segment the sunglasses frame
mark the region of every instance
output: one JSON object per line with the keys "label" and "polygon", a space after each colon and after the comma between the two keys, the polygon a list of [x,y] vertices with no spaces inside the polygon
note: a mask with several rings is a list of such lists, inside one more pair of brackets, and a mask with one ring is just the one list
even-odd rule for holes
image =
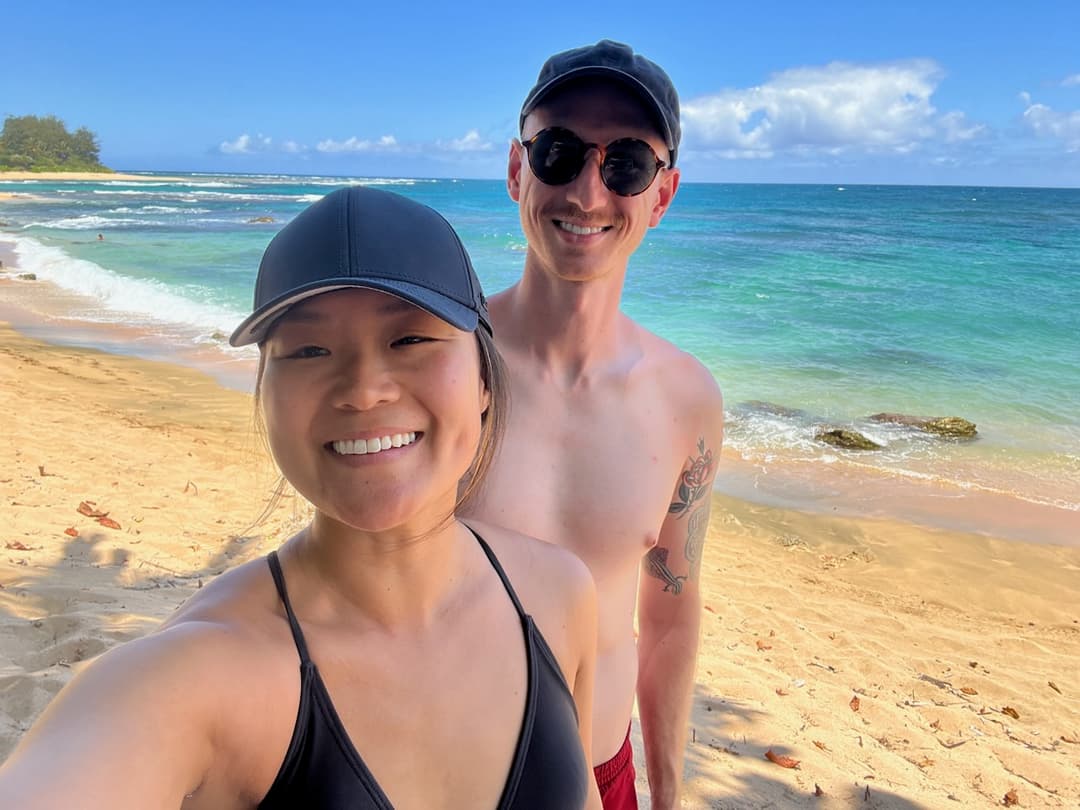
{"label": "sunglasses frame", "polygon": [[[668,164],[658,156],[652,146],[647,142],[639,138],[630,137],[618,138],[605,145],[587,142],[571,130],[564,127],[553,126],[544,128],[528,139],[519,142],[525,149],[530,170],[536,178],[546,185],[557,186],[569,184],[577,178],[588,162],[588,154],[594,148],[600,153],[600,165],[599,169],[601,180],[607,189],[618,196],[633,197],[645,192],[654,182],[662,169],[667,168]],[[611,187],[608,183],[603,170],[608,150],[615,145],[628,141],[644,145],[655,160],[654,172],[648,183],[641,189],[632,193],[623,193]],[[569,135],[563,140],[572,140],[581,143],[583,148],[581,163],[571,176],[561,183],[551,183],[543,179],[533,166],[532,148],[542,135],[555,132]]]}

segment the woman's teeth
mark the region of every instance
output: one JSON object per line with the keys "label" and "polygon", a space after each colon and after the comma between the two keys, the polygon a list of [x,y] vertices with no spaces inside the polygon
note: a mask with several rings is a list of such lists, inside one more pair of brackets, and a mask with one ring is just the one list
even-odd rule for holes
{"label": "woman's teeth", "polygon": [[332,447],[336,453],[344,455],[360,455],[377,453],[388,449],[401,447],[410,444],[416,440],[416,432],[410,432],[388,435],[378,438],[350,440],[339,440],[332,442]]}

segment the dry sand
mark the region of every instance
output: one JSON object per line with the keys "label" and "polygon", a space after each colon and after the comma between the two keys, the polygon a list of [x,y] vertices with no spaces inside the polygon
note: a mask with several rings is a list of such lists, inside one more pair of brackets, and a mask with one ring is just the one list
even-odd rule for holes
{"label": "dry sand", "polygon": [[0,182],[13,181],[39,180],[44,182],[67,181],[76,182],[125,181],[159,182],[166,181],[182,181],[182,178],[168,177],[158,175],[152,176],[137,174],[128,174],[117,172],[42,172],[20,171],[0,171]]}
{"label": "dry sand", "polygon": [[[1024,544],[882,521],[804,514],[717,496],[703,572],[706,608],[687,766],[685,808],[971,808],[1001,806],[1012,790],[1020,807],[1078,807],[1080,797],[1080,548]],[[118,643],[149,631],[197,588],[229,566],[269,551],[304,519],[304,507],[290,500],[254,529],[275,481],[253,427],[251,398],[186,368],[36,342],[0,324],[0,496],[5,516],[0,544],[0,760],[81,662]],[[78,512],[82,502],[108,515],[118,528]],[[767,751],[800,761],[793,770],[766,760]]]}

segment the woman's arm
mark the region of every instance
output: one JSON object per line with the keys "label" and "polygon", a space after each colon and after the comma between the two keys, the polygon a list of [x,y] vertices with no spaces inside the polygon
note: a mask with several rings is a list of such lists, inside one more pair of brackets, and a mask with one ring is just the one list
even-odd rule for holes
{"label": "woman's arm", "polygon": [[212,649],[218,648],[205,625],[182,625],[114,648],[81,671],[58,695],[0,768],[0,806],[30,810],[79,807],[84,810],[164,808],[178,808],[186,795],[200,785],[214,758],[211,741],[211,708],[216,702],[213,685]]}
{"label": "woman's arm", "polygon": [[[574,630],[579,651],[578,665],[571,687],[579,720],[579,732],[587,765],[591,762],[593,697],[595,682],[595,670],[597,650],[597,602],[595,584],[586,567],[581,564],[583,571],[582,581],[578,588],[579,594],[577,608],[574,613],[576,621],[571,625]],[[601,802],[598,787],[589,767],[589,789],[586,805],[587,810],[601,810]]]}

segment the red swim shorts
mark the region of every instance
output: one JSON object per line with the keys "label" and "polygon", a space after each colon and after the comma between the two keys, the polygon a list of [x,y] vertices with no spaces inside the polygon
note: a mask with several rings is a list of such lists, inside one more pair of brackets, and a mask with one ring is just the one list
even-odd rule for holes
{"label": "red swim shorts", "polygon": [[594,773],[599,789],[604,810],[637,810],[638,806],[635,785],[635,770],[633,764],[633,752],[628,728],[627,736],[622,746],[612,759],[594,768]]}

